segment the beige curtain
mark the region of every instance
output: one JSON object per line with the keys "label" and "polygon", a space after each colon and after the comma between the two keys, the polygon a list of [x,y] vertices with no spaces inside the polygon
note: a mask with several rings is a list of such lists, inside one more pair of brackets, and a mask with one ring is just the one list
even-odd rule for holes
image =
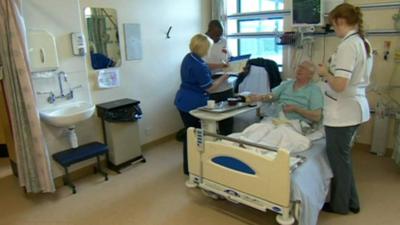
{"label": "beige curtain", "polygon": [[25,187],[26,191],[31,193],[50,192],[54,192],[55,189],[51,171],[50,162],[47,149],[44,141],[35,99],[31,81],[31,76],[27,59],[25,26],[21,15],[20,2],[16,0],[0,0],[0,54],[3,61],[5,97],[8,105],[17,158],[18,172],[20,185]]}

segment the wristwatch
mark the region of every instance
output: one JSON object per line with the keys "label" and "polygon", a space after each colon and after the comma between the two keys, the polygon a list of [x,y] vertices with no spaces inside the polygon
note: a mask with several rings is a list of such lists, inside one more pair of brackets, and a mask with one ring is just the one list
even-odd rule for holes
{"label": "wristwatch", "polygon": [[262,101],[271,101],[273,97],[271,94],[267,94],[263,96],[262,97]]}

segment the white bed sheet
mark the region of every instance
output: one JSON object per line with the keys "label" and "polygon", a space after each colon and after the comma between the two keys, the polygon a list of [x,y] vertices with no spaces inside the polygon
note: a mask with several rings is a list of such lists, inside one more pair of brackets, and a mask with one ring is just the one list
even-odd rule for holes
{"label": "white bed sheet", "polygon": [[330,168],[326,153],[325,143],[325,139],[318,139],[320,140],[313,141],[310,149],[299,153],[293,153],[293,155],[300,155],[306,157],[306,161],[292,173],[291,196],[291,201],[301,201],[301,209],[298,221],[299,225],[317,225],[318,217],[320,211],[326,199],[330,184],[330,180],[333,176],[332,172]]}

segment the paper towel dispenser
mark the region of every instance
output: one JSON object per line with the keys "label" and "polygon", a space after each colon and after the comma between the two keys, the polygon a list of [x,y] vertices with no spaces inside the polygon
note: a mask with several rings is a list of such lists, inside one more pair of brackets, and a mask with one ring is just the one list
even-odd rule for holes
{"label": "paper towel dispenser", "polygon": [[30,66],[32,72],[40,72],[57,70],[59,66],[59,63],[57,51],[55,39],[52,34],[45,30],[28,30],[28,48],[30,60]]}

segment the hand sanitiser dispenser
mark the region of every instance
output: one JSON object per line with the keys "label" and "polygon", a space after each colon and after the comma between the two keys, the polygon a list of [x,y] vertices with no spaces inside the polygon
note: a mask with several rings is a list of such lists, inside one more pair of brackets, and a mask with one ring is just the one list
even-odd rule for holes
{"label": "hand sanitiser dispenser", "polygon": [[78,56],[84,56],[86,53],[86,48],[85,39],[83,34],[79,32],[75,32],[71,33],[71,41],[73,53],[73,55]]}
{"label": "hand sanitiser dispenser", "polygon": [[121,169],[129,165],[134,162],[144,162],[146,161],[142,154],[139,137],[139,128],[138,121],[142,116],[142,112],[139,105],[140,101],[125,98],[104,103],[97,105],[97,114],[102,119],[102,123],[105,141],[109,148],[108,157],[108,162],[107,164],[109,168],[119,173]]}

